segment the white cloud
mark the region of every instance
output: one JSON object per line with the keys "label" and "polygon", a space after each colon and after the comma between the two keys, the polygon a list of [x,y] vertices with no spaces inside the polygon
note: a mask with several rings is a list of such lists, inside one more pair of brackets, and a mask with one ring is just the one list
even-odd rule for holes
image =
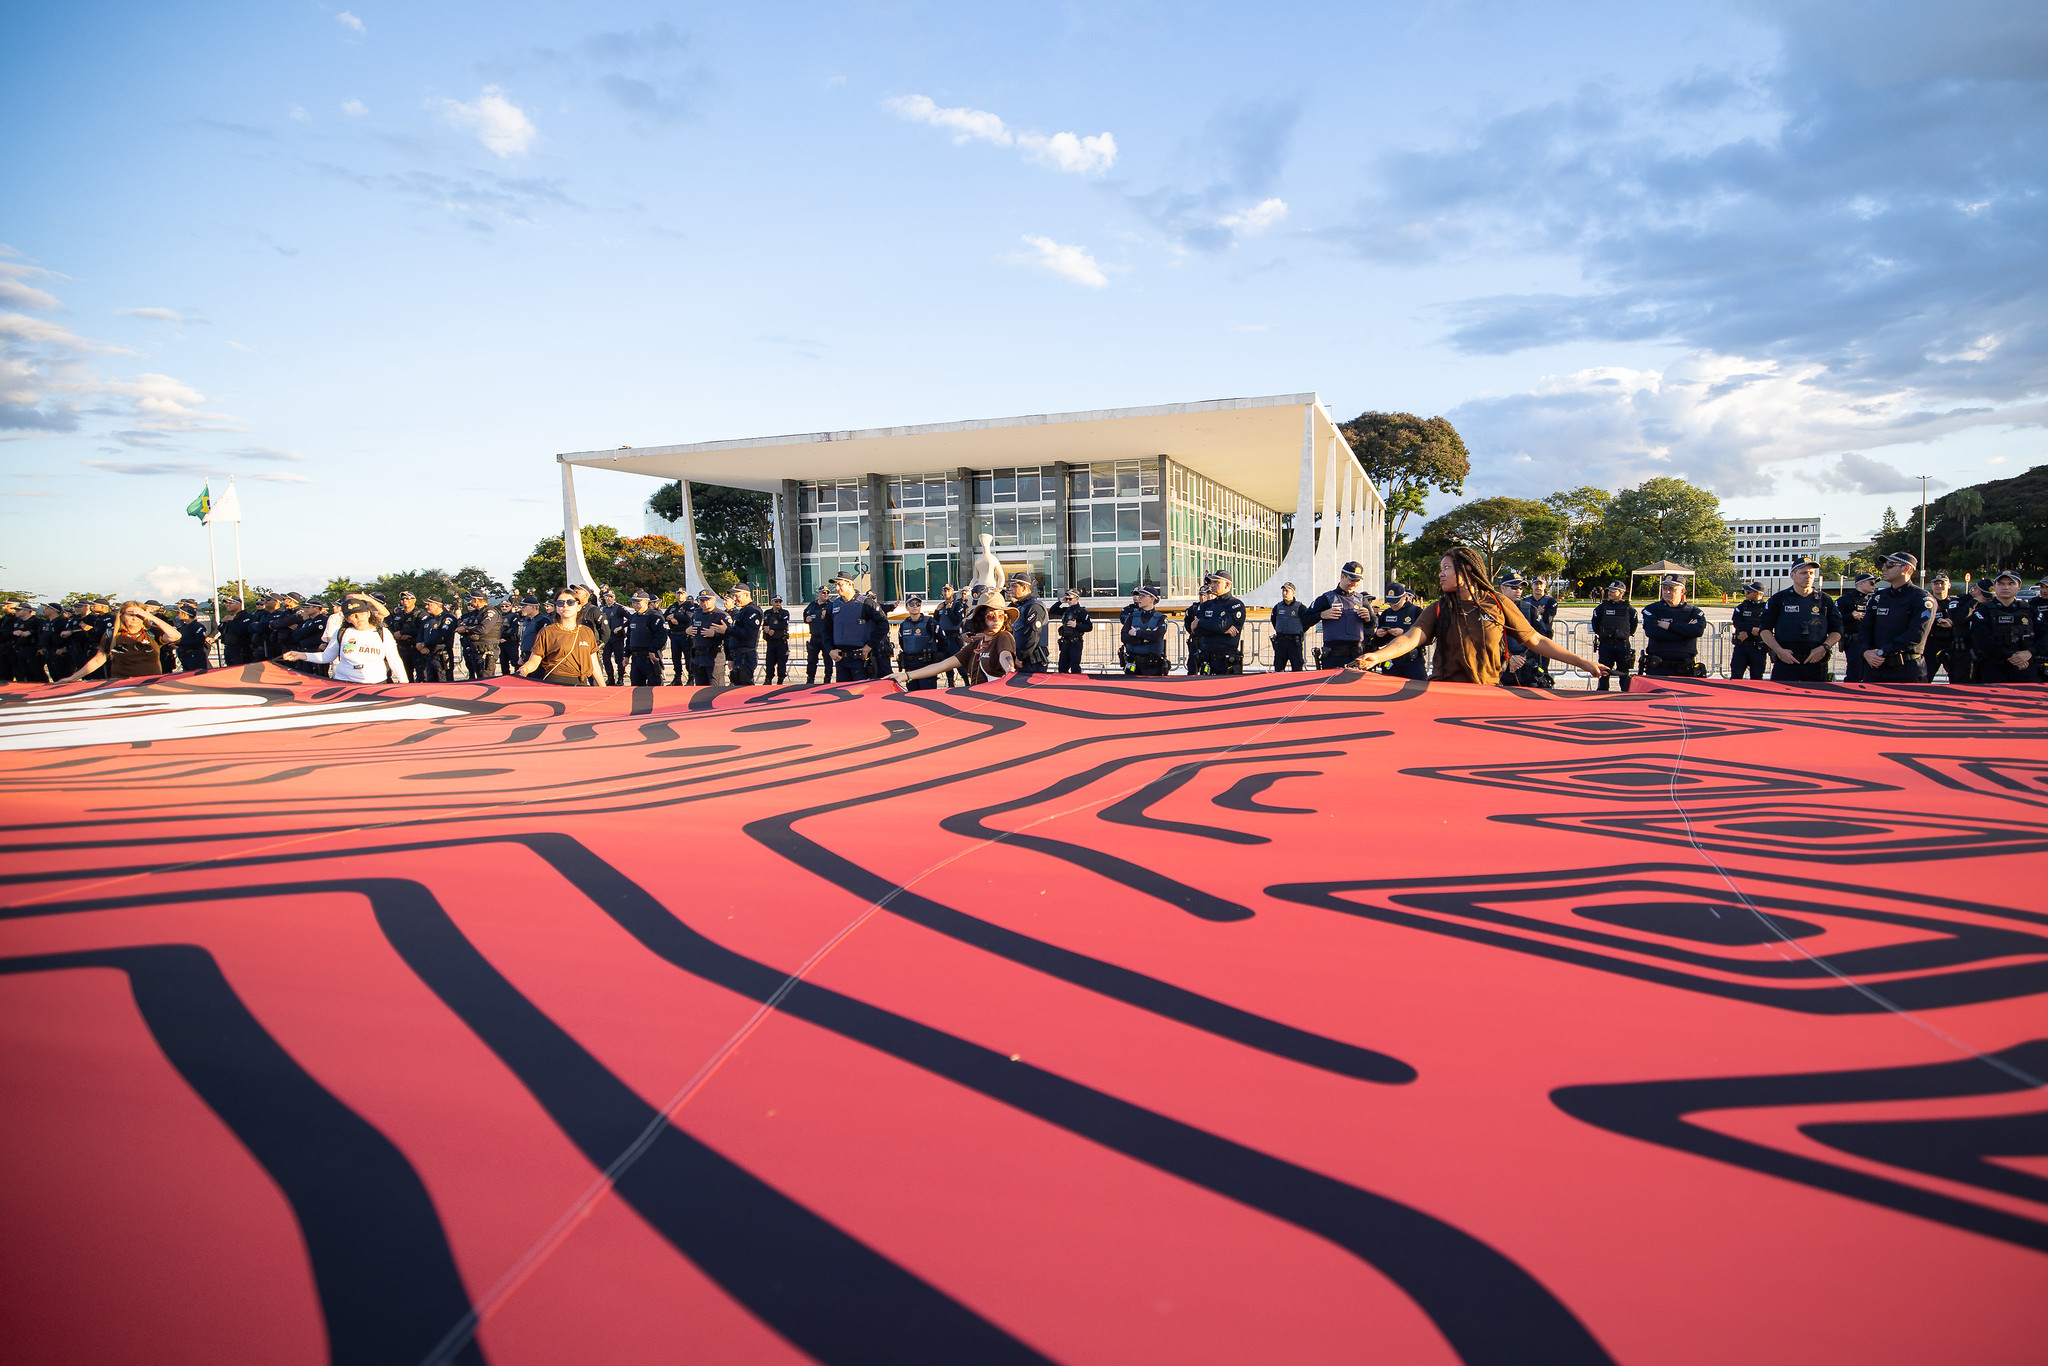
{"label": "white cloud", "polygon": [[1015,140],[1027,159],[1070,174],[1102,174],[1113,165],[1118,152],[1113,137],[1108,131],[1098,135],[1078,137],[1068,131],[1049,136],[1033,133],[1019,133]]}
{"label": "white cloud", "polygon": [[363,21],[345,9],[336,16],[337,22],[359,35],[366,35],[366,29]]}
{"label": "white cloud", "polygon": [[1258,236],[1287,216],[1289,209],[1284,200],[1275,197],[1266,199],[1250,209],[1220,217],[1218,222],[1241,238]]}
{"label": "white cloud", "polygon": [[[1918,477],[1907,475],[1892,465],[1854,452],[1842,454],[1836,462],[1810,475],[1811,482],[1822,491],[1872,495],[1921,491]],[[1929,489],[1940,490],[1949,487],[1944,480],[1929,480]]]}
{"label": "white cloud", "polygon": [[341,109],[344,114],[352,118],[365,116],[369,112],[367,106],[358,99],[352,98],[342,101]]}
{"label": "white cloud", "polygon": [[1119,150],[1111,133],[1083,136],[1068,132],[1049,134],[1011,129],[1000,116],[988,111],[962,107],[942,107],[922,94],[885,99],[882,107],[908,121],[922,123],[951,132],[956,145],[975,140],[1018,149],[1026,159],[1069,174],[1100,175],[1114,164]]}
{"label": "white cloud", "polygon": [[538,130],[525,113],[505,97],[498,86],[486,86],[476,101],[468,103],[443,99],[438,106],[451,123],[474,133],[485,148],[501,158],[523,155],[537,136]]}
{"label": "white cloud", "polygon": [[302,105],[294,104],[288,109],[289,117],[294,120],[304,122],[311,120],[311,115]]}
{"label": "white cloud", "polygon": [[[58,311],[61,307],[59,300],[47,291],[26,283],[30,279],[48,279],[59,278],[55,272],[17,262],[0,260],[0,305],[44,311]],[[0,254],[11,254],[11,250],[0,245]]]}
{"label": "white cloud", "polygon": [[[1989,422],[2040,423],[2048,406],[2038,403],[2001,408],[1928,409],[1910,389],[1884,393],[1840,385],[1820,363],[1796,364],[1695,351],[1661,370],[1602,367],[1546,378],[1528,392],[1474,399],[1446,413],[1466,438],[1477,466],[1513,472],[1484,491],[1537,495],[1582,482],[1617,488],[1656,474],[1683,475],[1727,498],[1770,492],[1779,466],[1852,450],[1922,442]],[[1874,478],[1883,470],[1838,463],[1814,481]]]}
{"label": "white cloud", "polygon": [[247,479],[286,484],[309,484],[313,482],[308,476],[287,472],[242,472],[238,477]]}
{"label": "white cloud", "polygon": [[1065,279],[1093,288],[1102,288],[1108,284],[1108,278],[1094,258],[1082,246],[1062,244],[1048,237],[1027,235],[1022,240],[1034,250],[1028,253],[1020,253],[1007,258],[1014,263],[1032,265]]}
{"label": "white cloud", "polygon": [[308,458],[297,452],[286,449],[258,446],[250,446],[225,453],[245,459],[272,462],[304,462]]}
{"label": "white cloud", "polygon": [[159,565],[141,576],[160,600],[173,602],[182,597],[210,595],[211,587],[196,571],[180,566]]}
{"label": "white cloud", "polygon": [[241,343],[231,340],[225,340],[225,345],[234,350],[247,353],[253,351],[253,348]]}
{"label": "white cloud", "polygon": [[115,313],[153,321],[175,324],[182,324],[185,320],[177,311],[165,308],[150,307],[116,308]]}

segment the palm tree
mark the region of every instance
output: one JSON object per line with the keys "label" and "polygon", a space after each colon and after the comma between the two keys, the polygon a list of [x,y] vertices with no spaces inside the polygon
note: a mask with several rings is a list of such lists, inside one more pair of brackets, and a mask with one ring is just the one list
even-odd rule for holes
{"label": "palm tree", "polygon": [[1996,522],[1980,525],[1970,540],[1985,557],[1985,563],[1994,568],[2003,565],[2007,557],[2021,542],[2021,533],[2015,524],[2008,522]]}
{"label": "palm tree", "polygon": [[1983,515],[1983,501],[1981,493],[1972,487],[1951,492],[1941,503],[1945,516],[1956,518],[1961,525],[1955,540],[1958,545],[1968,541],[1971,519]]}

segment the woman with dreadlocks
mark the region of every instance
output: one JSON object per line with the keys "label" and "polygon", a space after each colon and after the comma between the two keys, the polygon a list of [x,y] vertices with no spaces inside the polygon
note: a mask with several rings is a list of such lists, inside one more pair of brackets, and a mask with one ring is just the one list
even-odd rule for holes
{"label": "woman with dreadlocks", "polygon": [[1504,638],[1511,636],[1539,656],[1566,663],[1600,679],[1608,673],[1607,667],[1566,650],[1538,633],[1510,600],[1493,591],[1481,558],[1470,548],[1458,546],[1442,557],[1438,574],[1442,595],[1428,606],[1406,633],[1355,660],[1353,667],[1364,671],[1434,641],[1431,679],[1497,686],[1502,676]]}

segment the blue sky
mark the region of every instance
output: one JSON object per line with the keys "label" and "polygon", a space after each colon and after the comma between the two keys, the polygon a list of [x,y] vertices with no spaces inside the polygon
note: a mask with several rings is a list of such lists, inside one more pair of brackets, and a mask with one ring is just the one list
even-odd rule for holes
{"label": "blue sky", "polygon": [[[503,579],[559,520],[557,451],[1315,389],[1341,418],[1371,407],[1450,415],[1474,449],[1470,494],[1522,494],[1678,472],[1714,488],[1733,513],[1822,513],[1829,537],[1863,534],[1927,472],[1947,486],[2009,475],[2048,458],[2048,13],[2038,4],[925,5],[303,4],[10,6],[0,38],[0,468],[0,581],[13,588],[193,591],[206,574],[204,533],[181,511],[203,480],[237,476],[249,577],[293,588],[401,567],[481,563]],[[586,517],[637,530],[648,481],[596,473],[578,479]]]}

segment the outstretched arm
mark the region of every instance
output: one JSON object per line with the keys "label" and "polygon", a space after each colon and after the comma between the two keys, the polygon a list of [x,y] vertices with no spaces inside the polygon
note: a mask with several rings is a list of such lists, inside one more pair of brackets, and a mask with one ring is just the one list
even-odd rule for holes
{"label": "outstretched arm", "polygon": [[1571,665],[1597,678],[1605,678],[1609,672],[1608,667],[1560,647],[1549,638],[1539,636],[1527,643],[1530,649],[1541,656]]}

